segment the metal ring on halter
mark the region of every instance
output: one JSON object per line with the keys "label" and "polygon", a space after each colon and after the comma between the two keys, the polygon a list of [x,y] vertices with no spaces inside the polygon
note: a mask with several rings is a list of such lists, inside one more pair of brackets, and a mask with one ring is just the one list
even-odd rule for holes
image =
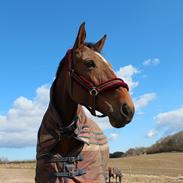
{"label": "metal ring on halter", "polygon": [[90,95],[95,96],[97,96],[99,92],[98,91],[94,86],[91,90],[89,90]]}

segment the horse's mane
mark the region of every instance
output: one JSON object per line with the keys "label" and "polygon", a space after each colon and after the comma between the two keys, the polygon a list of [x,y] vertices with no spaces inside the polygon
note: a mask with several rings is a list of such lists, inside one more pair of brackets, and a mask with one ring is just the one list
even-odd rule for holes
{"label": "horse's mane", "polygon": [[[62,69],[62,68],[66,63],[66,61],[65,56],[60,62],[56,72],[56,77],[57,79],[59,75]],[[87,42],[83,44],[88,47],[89,48],[90,48],[95,51],[99,53],[101,52],[97,49],[97,48],[95,44],[95,43],[90,42]]]}

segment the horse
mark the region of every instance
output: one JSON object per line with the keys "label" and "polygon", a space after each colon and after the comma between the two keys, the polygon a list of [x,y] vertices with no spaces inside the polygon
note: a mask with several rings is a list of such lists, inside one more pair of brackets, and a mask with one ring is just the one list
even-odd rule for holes
{"label": "horse", "polygon": [[116,182],[117,183],[117,179],[119,179],[119,183],[123,182],[122,181],[122,173],[120,169],[116,167],[108,167],[108,179],[109,181],[107,182],[111,183],[111,176],[114,180],[114,177]]}
{"label": "horse", "polygon": [[[97,124],[86,116],[83,106],[89,110],[92,115],[100,117],[108,116],[111,126],[118,128],[123,127],[131,121],[135,110],[129,91],[128,85],[122,79],[118,78],[107,60],[102,56],[101,51],[106,39],[106,34],[100,40],[95,43],[85,42],[86,36],[85,23],[81,23],[73,48],[69,49],[61,61],[58,67],[55,78],[50,89],[50,101],[47,109],[44,115],[38,132],[36,156],[36,170],[35,183],[105,183],[105,172],[109,156],[109,152],[107,139]],[[95,111],[98,111],[102,114],[100,115]]]}
{"label": "horse", "polygon": [[116,167],[115,167],[113,171],[114,171],[115,178],[116,182],[117,183],[117,179],[119,179],[119,183],[123,182],[122,181],[122,173],[120,169]]}
{"label": "horse", "polygon": [[114,173],[114,169],[112,167],[108,167],[108,177],[109,183],[111,183],[111,176],[114,180],[115,174]]}

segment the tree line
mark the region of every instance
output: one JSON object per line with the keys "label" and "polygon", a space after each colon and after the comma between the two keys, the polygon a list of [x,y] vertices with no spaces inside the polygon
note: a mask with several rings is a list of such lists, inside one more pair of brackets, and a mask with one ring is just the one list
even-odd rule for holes
{"label": "tree line", "polygon": [[156,143],[149,147],[142,147],[132,148],[128,149],[125,153],[123,152],[118,152],[110,153],[110,158],[117,158],[127,156],[132,156],[146,154],[150,154],[166,152],[183,152],[183,131],[182,131],[172,135],[170,135],[166,137],[162,138],[156,142]]}

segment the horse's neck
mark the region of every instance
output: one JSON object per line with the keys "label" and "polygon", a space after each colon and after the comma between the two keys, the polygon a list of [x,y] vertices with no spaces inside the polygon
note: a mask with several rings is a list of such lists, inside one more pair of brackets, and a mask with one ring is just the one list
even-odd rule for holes
{"label": "horse's neck", "polygon": [[64,126],[68,126],[72,121],[78,111],[79,111],[79,113],[86,117],[84,111],[82,110],[78,110],[80,105],[72,100],[69,93],[69,87],[70,79],[68,75],[68,71],[65,64],[56,79],[54,83],[54,92],[52,98],[56,109],[62,121],[63,125]]}
{"label": "horse's neck", "polygon": [[64,69],[62,73],[61,71],[59,78],[58,77],[55,81],[54,93],[53,100],[55,106],[64,126],[68,126],[72,121],[77,110],[78,106],[78,104],[73,101],[70,96],[68,92],[67,85],[66,72],[65,74]]}
{"label": "horse's neck", "polygon": [[[58,115],[61,120],[62,126],[65,127],[71,124],[75,115],[79,115],[81,117],[79,121],[81,124],[86,122],[86,117],[84,112],[78,103],[74,102],[70,96],[69,94],[68,85],[69,80],[68,76],[68,72],[67,69],[63,68],[55,80],[52,87],[51,98]],[[83,143],[79,141],[74,138],[63,138],[62,140],[58,142],[56,146],[54,147],[53,151],[58,153],[64,156],[74,155],[78,153],[83,145]],[[76,149],[73,154],[73,146]]]}

